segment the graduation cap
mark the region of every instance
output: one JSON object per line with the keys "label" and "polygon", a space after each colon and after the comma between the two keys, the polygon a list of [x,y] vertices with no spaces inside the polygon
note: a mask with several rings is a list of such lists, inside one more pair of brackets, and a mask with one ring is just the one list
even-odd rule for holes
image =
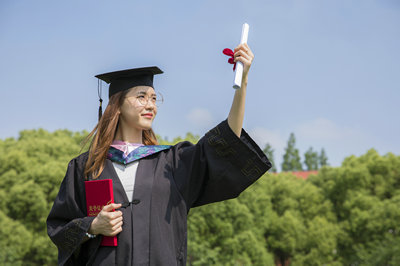
{"label": "graduation cap", "polygon": [[99,99],[100,103],[99,112],[99,121],[102,114],[102,109],[101,88],[101,84],[100,80],[102,80],[109,84],[109,98],[113,95],[121,91],[127,90],[133,87],[138,86],[149,86],[154,88],[153,83],[153,79],[154,75],[163,73],[163,71],[156,66],[148,67],[130,69],[118,71],[110,72],[94,76],[99,79],[98,87]]}

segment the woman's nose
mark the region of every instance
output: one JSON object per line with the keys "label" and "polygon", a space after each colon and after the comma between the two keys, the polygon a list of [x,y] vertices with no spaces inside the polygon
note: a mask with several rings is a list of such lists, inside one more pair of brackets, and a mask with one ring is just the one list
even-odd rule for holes
{"label": "woman's nose", "polygon": [[154,109],[155,107],[155,103],[153,103],[149,98],[146,102],[145,107],[147,109]]}

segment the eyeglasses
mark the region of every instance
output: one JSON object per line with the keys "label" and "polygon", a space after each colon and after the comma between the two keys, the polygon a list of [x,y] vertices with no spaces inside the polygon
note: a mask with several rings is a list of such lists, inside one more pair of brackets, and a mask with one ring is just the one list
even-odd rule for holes
{"label": "eyeglasses", "polygon": [[127,97],[130,98],[135,98],[138,102],[140,105],[145,106],[150,102],[151,103],[157,107],[159,107],[163,102],[163,97],[161,93],[157,93],[150,96],[147,95],[142,93],[139,93],[135,96]]}

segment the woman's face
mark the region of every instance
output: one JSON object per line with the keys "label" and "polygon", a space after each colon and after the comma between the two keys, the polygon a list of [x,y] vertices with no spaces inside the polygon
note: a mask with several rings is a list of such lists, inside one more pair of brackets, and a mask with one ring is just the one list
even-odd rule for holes
{"label": "woman's face", "polygon": [[138,86],[130,89],[126,95],[122,105],[120,108],[120,124],[133,128],[140,130],[147,130],[151,128],[154,119],[157,113],[157,107],[155,103],[156,98],[156,94],[153,88],[148,86]]}

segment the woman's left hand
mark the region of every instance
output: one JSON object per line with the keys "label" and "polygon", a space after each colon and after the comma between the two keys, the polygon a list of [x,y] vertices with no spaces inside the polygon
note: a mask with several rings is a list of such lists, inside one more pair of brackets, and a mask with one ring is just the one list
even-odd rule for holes
{"label": "woman's left hand", "polygon": [[240,61],[241,62],[242,62],[244,67],[243,72],[243,76],[247,76],[248,73],[251,65],[254,58],[254,55],[251,50],[247,44],[248,43],[244,43],[237,46],[234,50],[234,62]]}

